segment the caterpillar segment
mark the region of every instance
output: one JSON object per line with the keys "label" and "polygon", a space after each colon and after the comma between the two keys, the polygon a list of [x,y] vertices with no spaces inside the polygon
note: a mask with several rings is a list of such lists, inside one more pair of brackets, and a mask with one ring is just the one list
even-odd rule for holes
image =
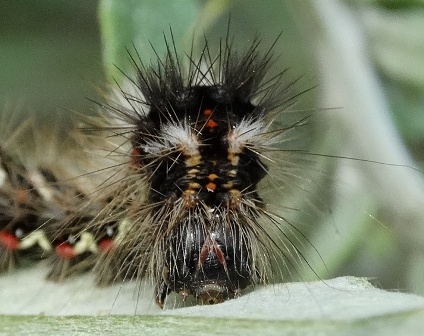
{"label": "caterpillar segment", "polygon": [[107,202],[98,197],[94,200],[89,199],[89,194],[98,189],[99,177],[92,176],[86,177],[87,172],[99,171],[99,163],[84,159],[88,151],[93,158],[95,151],[91,148],[91,138],[85,135],[73,125],[71,133],[66,136],[62,136],[57,125],[53,127],[40,125],[32,120],[18,123],[13,134],[7,133],[5,138],[10,139],[0,148],[0,271],[10,271],[17,267],[23,260],[34,261],[49,257],[52,265],[51,270],[47,276],[48,280],[63,281],[67,276],[91,269],[95,263],[97,256],[111,249],[116,229],[113,223],[94,233],[87,232],[86,228]]}
{"label": "caterpillar segment", "polygon": [[[42,217],[42,207],[44,206],[39,193],[33,186],[22,166],[17,166],[8,162],[8,170],[2,169],[1,174],[6,175],[1,186],[1,204],[0,250],[0,271],[5,271],[14,269],[19,262],[19,257],[24,256],[29,257],[34,260],[38,258],[43,257],[51,251],[51,247],[49,239],[45,232],[41,227],[45,219]],[[2,155],[3,164],[5,156]]]}

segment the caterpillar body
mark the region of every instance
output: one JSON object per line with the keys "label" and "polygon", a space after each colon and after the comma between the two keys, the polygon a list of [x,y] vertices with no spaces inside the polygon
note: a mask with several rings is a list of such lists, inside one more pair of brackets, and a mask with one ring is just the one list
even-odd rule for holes
{"label": "caterpillar body", "polygon": [[[284,82],[284,71],[269,79],[268,72],[273,61],[272,48],[261,55],[258,37],[244,53],[237,53],[228,35],[220,44],[218,53],[214,56],[206,40],[199,60],[190,55],[184,61],[176,54],[175,45],[167,45],[168,54],[155,65],[147,65],[133,57],[135,76],[127,75],[127,84],[114,92],[117,98],[102,106],[104,127],[97,127],[98,133],[113,132],[125,139],[113,151],[120,161],[113,175],[121,176],[113,181],[109,178],[97,192],[82,192],[74,185],[68,193],[59,192],[61,201],[43,196],[31,180],[29,171],[22,167],[27,190],[32,190],[42,205],[38,207],[36,224],[19,244],[11,245],[6,238],[12,236],[18,242],[20,229],[10,230],[12,221],[2,228],[3,259],[13,251],[21,249],[33,235],[49,235],[38,243],[45,253],[53,251],[55,261],[48,278],[59,281],[76,270],[95,268],[98,284],[111,283],[120,278],[151,278],[156,285],[156,302],[162,307],[170,291],[178,293],[184,298],[193,296],[204,304],[216,303],[237,296],[249,285],[270,282],[275,275],[271,265],[277,254],[299,253],[282,228],[284,217],[267,209],[267,204],[258,192],[258,185],[268,173],[267,162],[282,154],[280,144],[294,130],[304,124],[304,119],[282,126],[273,120],[282,119],[285,109],[292,104],[297,96],[293,89],[295,82]],[[64,176],[38,166],[38,176],[45,189],[49,184],[60,186]],[[62,203],[58,210],[46,211],[53,203]]]}
{"label": "caterpillar body", "polygon": [[[200,304],[213,304],[237,297],[248,287],[272,282],[281,278],[301,261],[308,262],[303,255],[302,244],[309,244],[308,239],[296,225],[289,213],[300,211],[290,198],[293,190],[308,193],[304,184],[313,163],[297,145],[298,132],[307,127],[310,112],[290,109],[300,95],[309,90],[296,91],[297,80],[288,80],[286,70],[274,72],[273,45],[264,52],[259,38],[255,38],[249,48],[242,52],[238,51],[228,33],[215,49],[206,40],[198,58],[191,52],[183,57],[177,53],[175,43],[165,39],[167,53],[155,63],[146,64],[138,54],[129,53],[134,70],[104,103],[98,103],[100,112],[71,139],[73,150],[66,153],[56,148],[54,158],[33,162],[26,158],[32,154],[18,155],[3,144],[1,148],[0,190],[1,194],[0,271],[14,269],[20,256],[50,256],[52,266],[47,278],[58,282],[78,272],[94,271],[97,285],[106,285],[129,279],[148,279],[155,285],[155,302],[162,308],[171,292],[179,294],[183,300],[193,296]],[[48,138],[33,143],[61,143],[55,133]],[[96,141],[88,141],[93,133]],[[106,155],[98,153],[99,146]]]}
{"label": "caterpillar body", "polygon": [[[128,143],[131,153],[123,179],[118,182],[118,192],[105,215],[120,218],[120,241],[102,260],[97,276],[100,283],[121,277],[153,278],[156,289],[156,301],[161,308],[170,292],[179,293],[183,299],[193,295],[202,304],[214,304],[237,296],[249,285],[270,282],[275,275],[271,265],[275,254],[294,253],[298,252],[281,228],[284,218],[270,211],[257,191],[258,185],[268,173],[267,161],[272,161],[272,151],[281,156],[280,144],[285,136],[304,123],[303,119],[283,126],[272,123],[295,101],[294,82],[283,82],[284,71],[271,78],[267,74],[273,61],[272,48],[262,55],[259,50],[260,40],[256,39],[244,53],[237,53],[228,35],[220,44],[218,55],[213,55],[207,40],[198,60],[189,55],[185,63],[176,53],[174,45],[167,44],[167,55],[155,65],[146,65],[137,58],[131,57],[137,74],[127,77],[127,82],[116,94],[122,102],[101,105],[125,125],[121,128],[111,125]],[[121,204],[123,199],[127,199],[128,205]],[[182,66],[188,64],[187,70]]]}

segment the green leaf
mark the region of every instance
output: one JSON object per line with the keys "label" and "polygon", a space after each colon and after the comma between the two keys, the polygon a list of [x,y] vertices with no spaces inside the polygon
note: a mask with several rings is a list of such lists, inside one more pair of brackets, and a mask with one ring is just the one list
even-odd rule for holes
{"label": "green leaf", "polygon": [[423,9],[407,10],[399,11],[373,10],[369,9],[361,13],[369,36],[370,48],[375,58],[375,60],[384,74],[403,84],[424,91],[424,7]]}
{"label": "green leaf", "polygon": [[[264,287],[242,297],[212,306],[197,306],[185,308],[160,310],[139,316],[110,315],[106,316],[17,316],[0,316],[0,335],[6,335],[134,335],[138,334],[159,335],[275,335],[287,334],[296,335],[419,335],[424,325],[424,298],[413,295],[387,292],[374,288],[365,279],[346,277],[308,283],[298,283],[282,284]],[[84,305],[84,300],[76,292],[72,304]],[[47,294],[47,297],[63,303],[63,297]],[[53,303],[46,299],[40,309],[48,309]],[[127,303],[132,300],[127,297]]]}
{"label": "green leaf", "polygon": [[125,0],[121,1],[111,0],[100,0],[99,16],[102,34],[103,50],[103,59],[107,75],[109,79],[114,78],[119,81],[123,74],[116,67],[123,67],[123,65],[128,63],[128,55],[126,49],[132,50],[132,46],[135,45],[142,59],[148,63],[150,59],[156,60],[156,55],[149,43],[153,45],[158,55],[163,55],[165,51],[165,44],[163,40],[164,33],[171,27],[174,38],[178,45],[190,31],[191,34],[192,25],[196,18],[200,7],[200,2],[191,0],[169,1],[162,1],[148,0],[144,1],[134,0]]}

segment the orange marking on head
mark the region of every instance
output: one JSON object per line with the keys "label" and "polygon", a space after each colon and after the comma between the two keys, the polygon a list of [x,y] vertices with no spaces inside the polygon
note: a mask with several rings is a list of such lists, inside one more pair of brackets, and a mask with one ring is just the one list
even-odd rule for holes
{"label": "orange marking on head", "polygon": [[216,241],[212,238],[208,237],[205,241],[200,252],[198,262],[197,268],[200,268],[202,265],[206,260],[209,255],[213,255],[214,254],[219,263],[226,269],[227,267],[226,263],[225,256],[221,248]]}

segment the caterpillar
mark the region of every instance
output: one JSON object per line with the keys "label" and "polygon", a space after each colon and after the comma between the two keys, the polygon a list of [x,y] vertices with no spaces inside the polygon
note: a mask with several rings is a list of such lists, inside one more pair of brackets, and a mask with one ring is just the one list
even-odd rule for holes
{"label": "caterpillar", "polygon": [[[103,211],[89,230],[96,230],[112,217],[120,230],[119,243],[104,256],[96,268],[98,283],[103,284],[123,277],[153,278],[156,286],[156,302],[162,307],[169,292],[177,292],[184,298],[192,295],[202,303],[215,303],[240,295],[241,290],[254,283],[266,283],[273,277],[269,262],[260,255],[266,250],[270,258],[280,248],[278,242],[273,239],[270,230],[279,230],[276,224],[283,219],[265,210],[264,202],[256,191],[257,184],[266,175],[267,169],[260,156],[266,157],[264,148],[272,149],[271,144],[278,143],[280,135],[300,126],[303,120],[280,129],[271,129],[271,122],[279,110],[289,105],[295,97],[289,92],[294,82],[280,88],[282,73],[264,84],[264,79],[272,59],[271,50],[261,56],[258,49],[260,42],[256,38],[251,47],[242,55],[237,55],[228,36],[220,45],[221,51],[215,59],[206,41],[200,60],[188,57],[189,68],[185,74],[174,46],[167,45],[167,54],[164,60],[159,60],[157,66],[148,66],[132,57],[137,78],[127,77],[129,88],[120,88],[116,95],[121,98],[121,103],[102,105],[104,109],[111,111],[118,126],[109,126],[126,139],[132,151],[122,180],[117,182],[115,199],[109,203],[109,210]],[[259,216],[268,222],[261,228],[256,226]],[[259,100],[256,105],[252,104],[253,99]]]}
{"label": "caterpillar", "polygon": [[[309,191],[304,187],[316,165],[296,141],[308,125],[311,112],[291,109],[299,97],[311,89],[300,90],[296,89],[299,79],[288,80],[287,70],[274,71],[276,60],[272,45],[266,50],[257,36],[245,51],[237,50],[229,32],[214,49],[206,39],[199,56],[194,56],[194,50],[185,55],[179,54],[173,39],[165,38],[167,54],[155,63],[146,64],[136,52],[128,52],[135,72],[125,73],[126,81],[115,89],[106,102],[97,102],[100,115],[85,121],[84,132],[75,136],[72,153],[57,153],[57,157],[75,158],[77,168],[73,170],[68,159],[63,162],[26,162],[2,144],[1,160],[2,222],[0,236],[1,270],[12,269],[20,257],[36,248],[42,256],[50,255],[52,266],[47,278],[62,282],[68,275],[94,270],[97,285],[106,285],[129,279],[148,279],[155,285],[155,302],[163,308],[170,293],[177,293],[184,301],[193,296],[200,304],[215,304],[239,296],[249,287],[271,283],[283,277],[301,262],[308,262],[303,255],[302,244],[310,243],[292,215],[303,211],[296,205],[298,193],[307,198]],[[95,144],[78,139],[95,138]],[[59,143],[44,138],[40,143]],[[95,151],[97,145],[106,155]],[[15,194],[25,194],[16,201]],[[18,213],[10,212],[17,207]]]}
{"label": "caterpillar", "polygon": [[[75,271],[71,266],[77,265],[78,261],[88,259],[78,256],[97,249],[91,245],[94,240],[90,234],[83,234],[79,237],[72,236],[72,230],[68,232],[58,231],[60,223],[72,221],[85,223],[95,216],[96,211],[104,206],[99,198],[87,205],[87,194],[95,188],[93,177],[89,179],[73,178],[83,174],[83,167],[96,171],[98,166],[92,155],[88,161],[84,161],[84,153],[89,146],[90,140],[88,135],[83,136],[78,132],[71,132],[67,136],[63,136],[63,130],[55,123],[46,127],[31,118],[21,121],[14,120],[16,114],[5,111],[2,115],[3,136],[0,154],[1,229],[0,234],[0,271],[10,271],[17,267],[22,260],[25,264],[28,258],[34,260],[54,255],[58,255],[53,261],[49,279],[59,281]],[[78,157],[78,163],[69,162],[68,157]],[[85,208],[80,217],[74,216],[81,208]],[[69,247],[68,241],[73,241],[75,251]]]}
{"label": "caterpillar", "polygon": [[[102,129],[117,134],[125,140],[113,150],[122,161],[114,174],[122,176],[113,183],[109,180],[89,197],[74,187],[72,196],[60,190],[61,198],[74,199],[87,199],[85,204],[66,209],[59,218],[47,218],[45,209],[39,211],[46,224],[30,228],[31,232],[25,239],[39,232],[56,231],[49,235],[52,244],[43,244],[44,253],[54,249],[56,261],[48,277],[54,280],[61,280],[75,268],[92,268],[96,270],[98,284],[108,284],[120,278],[147,277],[154,281],[156,288],[156,301],[161,308],[170,292],[179,293],[184,299],[192,295],[203,304],[217,303],[240,295],[241,291],[250,285],[270,282],[280,270],[274,271],[271,265],[279,255],[299,254],[299,250],[281,227],[287,219],[268,209],[265,201],[257,190],[259,184],[269,173],[267,164],[277,158],[287,166],[285,174],[295,177],[299,164],[287,159],[291,154],[279,147],[296,129],[304,126],[307,117],[282,126],[274,122],[283,116],[286,108],[292,105],[298,95],[294,89],[295,81],[284,82],[285,70],[270,79],[266,76],[273,61],[272,48],[261,55],[259,38],[254,39],[251,46],[241,54],[234,48],[228,32],[226,38],[221,41],[218,54],[214,56],[206,40],[199,59],[187,55],[188,70],[184,69],[183,61],[177,53],[175,44],[165,39],[168,54],[155,65],[147,65],[131,55],[136,77],[127,76],[127,87],[121,87],[114,93],[118,100],[102,105],[104,122],[110,124]],[[56,183],[58,174],[39,166],[40,178]],[[24,180],[28,189],[37,190],[27,170]],[[98,205],[100,194],[108,194],[107,189],[111,192],[102,205]],[[16,250],[23,246],[11,248],[2,239],[5,251]],[[11,234],[6,226],[2,231],[3,238]],[[41,203],[55,203],[52,199],[43,199]],[[87,262],[93,255],[97,257],[91,262]],[[89,208],[98,209],[95,215]],[[15,240],[19,237],[15,228]]]}
{"label": "caterpillar", "polygon": [[[124,100],[123,104],[110,103],[102,106],[128,126],[115,130],[126,138],[131,148],[128,170],[119,189],[125,196],[116,198],[130,200],[131,204],[124,209],[125,232],[119,245],[104,259],[97,277],[100,283],[110,279],[109,270],[124,264],[118,271],[125,279],[129,274],[139,278],[148,277],[155,281],[157,304],[162,307],[171,291],[180,294],[183,300],[192,295],[202,304],[213,304],[238,296],[247,286],[270,282],[279,273],[271,265],[277,257],[301,253],[282,226],[287,225],[293,234],[297,231],[284,216],[267,208],[266,203],[257,190],[260,182],[269,173],[267,163],[277,159],[286,164],[285,174],[295,177],[299,163],[287,158],[292,154],[279,147],[293,131],[303,126],[307,118],[299,119],[290,124],[276,125],[275,119],[283,117],[285,109],[293,103],[298,95],[293,88],[297,80],[285,82],[285,70],[270,79],[266,76],[273,61],[272,48],[261,55],[259,38],[254,39],[251,46],[241,54],[237,52],[228,32],[226,38],[220,42],[218,54],[214,56],[207,40],[198,59],[191,55],[187,56],[188,70],[183,69],[183,62],[177,54],[175,44],[165,39],[167,54],[154,65],[145,65],[139,58],[131,57],[136,75],[127,77],[127,87],[121,87],[117,94]],[[116,204],[113,209],[121,209],[122,205]]]}

